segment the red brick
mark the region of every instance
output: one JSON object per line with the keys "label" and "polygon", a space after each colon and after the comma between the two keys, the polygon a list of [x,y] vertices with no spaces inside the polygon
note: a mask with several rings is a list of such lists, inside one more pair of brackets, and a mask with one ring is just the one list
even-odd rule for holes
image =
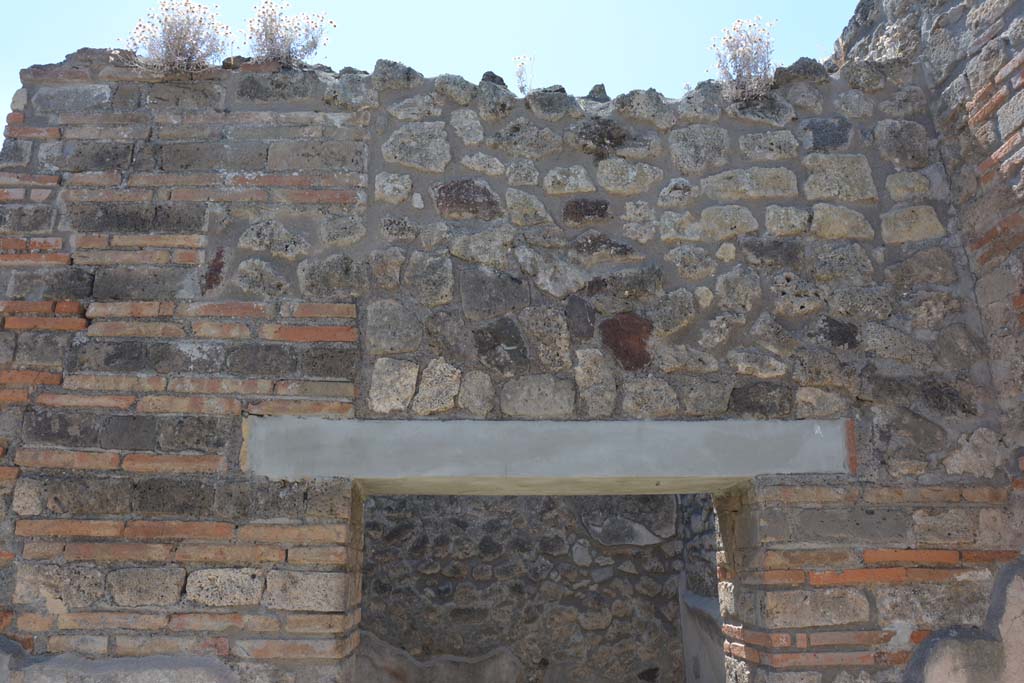
{"label": "red brick", "polygon": [[52,313],[54,309],[54,302],[50,301],[2,301],[0,304],[0,313],[6,314],[19,313],[36,313],[45,314]]}
{"label": "red brick", "polygon": [[268,543],[277,543],[299,545],[323,545],[344,544],[348,539],[348,526],[343,524],[304,525],[263,524],[252,524],[238,527],[238,539],[245,542]]}
{"label": "red brick", "polygon": [[763,647],[789,647],[791,643],[790,635],[783,633],[775,633],[750,629],[741,625],[724,624],[722,628],[723,635],[728,638],[748,644]]}
{"label": "red brick", "polygon": [[192,331],[195,336],[203,338],[228,339],[238,339],[251,337],[251,331],[247,325],[239,323],[226,323],[207,321],[199,321],[192,323]]}
{"label": "red brick", "polygon": [[273,201],[295,204],[318,203],[348,206],[358,205],[364,201],[362,193],[354,190],[323,190],[301,189],[279,189],[273,191]]}
{"label": "red brick", "polygon": [[916,488],[910,487],[905,488],[867,487],[863,493],[863,499],[869,503],[954,503],[960,501],[960,490],[952,487],[920,487]]}
{"label": "red brick", "polygon": [[1019,247],[1024,244],[1024,231],[1020,231],[1013,235],[1008,235],[991,246],[988,251],[980,256],[978,260],[981,265],[985,265],[991,261],[998,258],[1007,256]]}
{"label": "red brick", "polygon": [[125,526],[124,522],[112,520],[31,520],[21,519],[16,522],[15,530],[16,536],[55,537],[81,537],[110,538],[120,536]]}
{"label": "red brick", "polygon": [[196,265],[202,263],[206,252],[199,250],[184,250],[178,249],[171,252],[171,262],[175,264],[190,265]]}
{"label": "red brick", "polygon": [[275,308],[270,304],[243,302],[193,302],[178,305],[177,315],[187,317],[219,317],[234,318],[238,317],[251,318],[270,318]]}
{"label": "red brick", "polygon": [[122,467],[126,471],[138,473],[211,473],[226,471],[226,459],[221,456],[147,455],[149,454],[132,453],[125,456]]}
{"label": "red brick", "polygon": [[28,248],[31,250],[59,250],[63,245],[63,239],[58,237],[47,237],[45,238],[31,238],[28,243]]}
{"label": "red brick", "polygon": [[212,173],[178,174],[173,173],[134,173],[127,178],[129,187],[150,186],[162,188],[172,186],[206,186],[219,184],[223,178],[218,174]]}
{"label": "red brick", "polygon": [[910,638],[911,642],[918,645],[928,639],[932,634],[932,630],[916,630],[911,633]]}
{"label": "red brick", "polygon": [[321,659],[341,660],[350,655],[358,645],[359,639],[357,631],[351,635],[341,639],[334,638],[311,640],[286,639],[282,640],[255,639],[235,641],[231,649],[233,655],[250,659],[294,659],[298,660]]}
{"label": "red brick", "polygon": [[74,316],[81,317],[84,312],[84,307],[80,302],[71,300],[54,301],[54,313],[59,316]]}
{"label": "red brick", "polygon": [[29,560],[47,560],[59,558],[64,550],[65,544],[59,541],[46,541],[26,540],[23,544],[21,554],[22,559]]}
{"label": "red brick", "polygon": [[18,643],[25,651],[32,652],[35,650],[35,638],[30,635],[17,633],[7,635],[10,639]]}
{"label": "red brick", "polygon": [[27,389],[0,389],[0,405],[7,404],[18,404],[27,403],[29,398]]}
{"label": "red brick", "polygon": [[71,263],[71,258],[69,254],[49,253],[27,253],[25,254],[0,254],[0,267],[6,267],[10,268],[19,267],[34,267],[57,266],[66,265]]}
{"label": "red brick", "polygon": [[231,523],[215,522],[150,521],[129,521],[126,526],[124,532],[125,537],[139,539],[175,539],[222,540],[231,539],[235,528]]}
{"label": "red brick", "polygon": [[250,563],[277,563],[285,561],[286,552],[283,548],[266,545],[230,545],[208,544],[179,545],[175,553],[175,562],[214,564],[242,565]]}
{"label": "red brick", "polygon": [[97,631],[120,630],[161,630],[169,623],[167,615],[124,612],[80,612],[58,615],[57,620],[58,628],[62,630],[88,630]]}
{"label": "red brick", "polygon": [[34,402],[39,405],[54,407],[77,408],[105,408],[117,410],[127,410],[134,404],[136,399],[134,396],[105,394],[99,395],[43,393],[37,395]]}
{"label": "red brick", "polygon": [[102,189],[65,189],[61,196],[64,201],[75,202],[148,202],[152,199],[152,191],[141,189],[107,188]]}
{"label": "red brick", "polygon": [[173,546],[162,544],[124,543],[68,543],[64,549],[64,556],[67,561],[124,562],[165,562],[170,560]]}
{"label": "red brick", "polygon": [[945,568],[941,569],[933,568],[910,568],[907,570],[909,581],[917,583],[950,583],[962,580],[963,577],[970,576],[971,572],[976,570],[954,569]]}
{"label": "red brick", "polygon": [[873,652],[832,652],[814,653],[808,652],[806,653],[779,653],[765,654],[763,658],[764,662],[771,666],[782,669],[799,668],[811,668],[872,666],[875,662],[875,656]]}
{"label": "red brick", "polygon": [[0,249],[7,251],[22,251],[28,249],[28,241],[23,238],[16,238],[8,237],[4,238],[0,237]]}
{"label": "red brick", "polygon": [[8,370],[4,371],[0,371],[0,385],[15,386],[58,385],[61,383],[62,376],[60,372],[52,372],[29,370]]}
{"label": "red brick", "polygon": [[292,564],[309,565],[346,565],[348,561],[348,550],[343,546],[316,546],[312,547],[293,547],[288,550],[287,561]]}
{"label": "red brick", "polygon": [[889,564],[912,565],[954,565],[959,562],[960,554],[957,550],[926,550],[904,549],[869,549],[864,551],[864,562],[870,564]]}
{"label": "red brick", "polygon": [[325,401],[290,399],[272,399],[249,403],[246,410],[252,415],[287,415],[335,417],[347,417],[351,415],[352,409],[352,404],[335,401]]}
{"label": "red brick", "polygon": [[341,173],[318,175],[239,173],[229,177],[229,183],[244,186],[296,188],[323,187],[340,187],[350,185],[360,185],[364,183],[360,174]]}
{"label": "red brick", "polygon": [[55,127],[33,127],[21,125],[8,125],[5,131],[5,137],[24,140],[55,140],[60,139],[60,129]]}
{"label": "red brick", "polygon": [[30,468],[79,469],[113,470],[119,468],[120,458],[119,453],[107,451],[49,450],[26,448],[22,447],[17,450],[15,461],[20,466]]}
{"label": "red brick", "polygon": [[139,657],[163,655],[214,655],[222,657],[228,655],[228,641],[224,638],[203,638],[160,636],[114,636],[113,650],[116,656]]}
{"label": "red brick", "polygon": [[172,631],[189,631],[212,632],[230,631],[235,630],[249,632],[274,632],[280,630],[280,625],[275,617],[245,614],[201,613],[171,614],[168,629]]}
{"label": "red brick", "polygon": [[205,245],[205,237],[201,235],[115,235],[111,237],[111,246],[125,248],[199,248]]}
{"label": "red brick", "polygon": [[336,633],[340,634],[349,632],[358,626],[360,622],[360,614],[358,610],[348,614],[290,614],[286,616],[285,631],[292,633],[314,634],[321,633]]}
{"label": "red brick", "polygon": [[1014,561],[1020,556],[1020,552],[1015,550],[965,550],[961,552],[964,564],[985,564],[1002,563]]}
{"label": "red brick", "polygon": [[757,650],[747,645],[740,643],[734,643],[726,641],[723,645],[724,652],[733,657],[756,663],[761,662],[761,653]]}
{"label": "red brick", "polygon": [[82,316],[84,313],[84,307],[79,301],[56,301],[55,303],[54,312],[58,315],[69,315]]}
{"label": "red brick", "polygon": [[[0,466],[0,482],[7,482],[16,480],[20,474],[20,467]],[[0,561],[2,561],[4,556],[4,552],[0,550]]]}
{"label": "red brick", "polygon": [[1024,226],[1024,213],[1017,212],[1008,215],[998,220],[995,226],[987,230],[981,237],[977,238],[970,243],[970,248],[975,251],[979,250],[987,244],[996,240],[1002,236],[1010,233],[1018,227]]}
{"label": "red brick", "polygon": [[900,567],[864,569],[850,569],[835,571],[813,572],[809,573],[809,581],[812,586],[827,586],[901,583],[907,581],[907,569]]}
{"label": "red brick", "polygon": [[1005,488],[987,487],[971,487],[963,489],[962,493],[964,501],[975,503],[1005,503],[1008,499],[1009,493]]}
{"label": "red brick", "polygon": [[349,399],[355,398],[356,393],[354,384],[350,382],[326,381],[283,380],[277,382],[274,386],[274,393],[281,396],[316,397],[327,397]]}
{"label": "red brick", "polygon": [[93,322],[88,329],[88,336],[139,337],[179,338],[185,335],[183,328],[176,323],[158,322],[110,321]]}
{"label": "red brick", "polygon": [[78,331],[85,329],[88,322],[83,318],[55,318],[33,317],[7,317],[4,322],[5,329],[22,330]]}
{"label": "red brick", "polygon": [[203,202],[207,201],[220,202],[265,202],[270,198],[266,190],[227,188],[223,189],[211,188],[177,188],[172,190],[170,200],[175,201],[198,201]]}
{"label": "red brick", "polygon": [[118,171],[90,171],[92,172],[69,173],[64,173],[63,180],[65,185],[94,187],[115,186],[121,184],[121,173]]}
{"label": "red brick", "polygon": [[92,303],[87,307],[86,318],[104,318],[108,317],[117,318],[127,317],[131,318],[164,317],[174,315],[174,302],[149,301],[147,302],[102,302]]}
{"label": "red brick", "polygon": [[974,127],[990,118],[1001,105],[1008,99],[1009,93],[1009,89],[1004,85],[990,98],[984,103],[974,108],[970,113],[968,121],[970,126]]}
{"label": "red brick", "polygon": [[224,394],[270,394],[273,386],[273,380],[250,379],[188,377],[176,377],[169,380],[168,391],[179,393]]}
{"label": "red brick", "polygon": [[6,124],[20,124],[24,123],[25,119],[25,115],[23,111],[13,111],[8,113],[6,117]]}
{"label": "red brick", "polygon": [[106,655],[108,640],[106,635],[50,635],[46,641],[46,651],[53,653],[77,653],[85,655],[97,656]]}
{"label": "red brick", "polygon": [[302,318],[355,318],[356,314],[356,308],[355,304],[328,304],[306,303],[297,303],[290,307],[288,313],[291,317]]}
{"label": "red brick", "polygon": [[32,613],[20,613],[17,615],[16,626],[17,630],[28,632],[43,632],[52,630],[56,624],[56,619],[53,615]]}
{"label": "red brick", "polygon": [[105,251],[97,250],[75,254],[75,265],[165,265],[171,262],[171,253],[163,250],[133,251]]}
{"label": "red brick", "polygon": [[76,390],[109,391],[139,391],[146,392],[161,391],[165,389],[167,382],[166,378],[162,376],[124,375],[105,375],[77,374],[64,377],[63,386],[67,389]]}
{"label": "red brick", "polygon": [[265,339],[277,341],[313,343],[318,342],[355,342],[358,338],[357,328],[350,326],[297,326],[269,324],[261,327],[260,336]]}
{"label": "red brick", "polygon": [[1016,132],[1008,138],[1005,141],[992,155],[978,166],[978,171],[983,174],[988,172],[997,167],[1017,146],[1020,142],[1022,137],[1020,132]]}
{"label": "red brick", "polygon": [[1016,55],[1001,68],[996,74],[994,79],[996,83],[1000,82],[1008,78],[1024,66],[1024,52],[1018,51]]}
{"label": "red brick", "polygon": [[192,396],[188,397],[159,395],[148,395],[140,398],[137,408],[138,412],[143,413],[203,414],[210,415],[239,415],[241,411],[241,403],[236,399],[228,398]]}
{"label": "red brick", "polygon": [[25,200],[25,189],[21,188],[0,188],[0,202],[19,202]]}
{"label": "red brick", "polygon": [[146,140],[151,134],[150,126],[139,125],[104,126],[85,125],[83,126],[68,126],[63,129],[62,134],[64,140],[98,140],[125,141]]}
{"label": "red brick", "polygon": [[837,632],[813,632],[808,634],[809,642],[809,647],[843,647],[880,645],[890,642],[896,634],[894,631],[841,631]]}
{"label": "red brick", "polygon": [[23,186],[27,187],[50,186],[57,186],[60,182],[60,176],[56,175],[51,175],[28,173],[18,173],[0,172],[0,185],[7,186]]}

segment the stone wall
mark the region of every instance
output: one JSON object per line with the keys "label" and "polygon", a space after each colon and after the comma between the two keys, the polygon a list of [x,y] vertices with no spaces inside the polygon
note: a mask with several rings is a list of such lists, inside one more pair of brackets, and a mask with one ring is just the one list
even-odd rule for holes
{"label": "stone wall", "polygon": [[[518,662],[524,681],[683,681],[679,626],[679,578],[683,570],[682,526],[690,524],[674,495],[640,497],[557,497],[471,498],[429,497],[369,498],[366,505],[363,628],[421,659],[453,654],[477,656],[507,647]],[[714,563],[714,545],[708,553]]]}
{"label": "stone wall", "polygon": [[[639,89],[608,102],[599,88],[583,99],[549,87],[517,100],[493,73],[476,85],[449,74],[431,80],[402,65],[381,60],[372,73],[244,65],[181,79],[150,79],[106,51],[82,50],[61,64],[25,69],[0,156],[2,419],[6,633],[36,655],[211,657],[241,671],[241,678],[298,681],[349,677],[358,620],[362,504],[347,482],[260,482],[245,471],[244,426],[251,416],[289,414],[323,419],[850,419],[850,475],[761,478],[715,499],[721,535],[717,568],[729,680],[758,683],[860,683],[929,675],[930,657],[966,630],[1007,653],[1014,621],[999,622],[1018,585],[1007,578],[1021,547],[1021,421],[1020,2],[989,0],[962,4],[861,3],[829,72],[809,59],[779,70],[771,96],[749,103],[722,102],[718,86],[705,82],[679,101]],[[376,501],[369,511],[373,584],[420,591],[428,587],[410,540],[387,542],[394,520],[414,518],[425,536],[439,536],[463,511],[478,553],[486,525],[539,518],[545,503],[502,502],[492,517],[476,501]],[[458,608],[453,601],[423,607],[422,631],[404,605],[376,602],[366,610],[416,650],[457,649],[473,667],[506,666],[505,658],[483,660],[459,627],[439,633],[435,616]],[[583,642],[605,663],[605,643],[637,656],[613,662],[627,675],[676,676],[678,653],[646,657],[642,637],[621,635],[615,618]],[[563,612],[566,632],[585,631],[613,596],[589,571],[569,596],[584,608]],[[656,559],[666,570],[641,568],[635,584],[679,582],[661,546],[627,553]],[[463,584],[473,600],[508,600],[515,578]],[[618,550],[592,547],[594,558],[613,557],[616,586],[633,585]],[[573,557],[510,548],[511,565]],[[668,620],[653,595],[628,607],[653,613],[666,634]],[[496,622],[479,621],[476,630],[498,643]],[[560,531],[581,540],[585,517]],[[497,572],[500,563],[474,560],[472,570]],[[580,502],[551,501],[556,516]]]}

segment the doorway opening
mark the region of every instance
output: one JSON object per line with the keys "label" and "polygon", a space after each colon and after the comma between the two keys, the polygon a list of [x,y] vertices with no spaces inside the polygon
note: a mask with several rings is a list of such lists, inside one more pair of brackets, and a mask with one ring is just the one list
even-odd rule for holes
{"label": "doorway opening", "polygon": [[717,529],[712,497],[705,494],[633,496],[371,496],[364,503],[364,538],[361,679],[367,683],[435,680],[545,683],[642,681],[664,683],[725,681],[716,573]]}

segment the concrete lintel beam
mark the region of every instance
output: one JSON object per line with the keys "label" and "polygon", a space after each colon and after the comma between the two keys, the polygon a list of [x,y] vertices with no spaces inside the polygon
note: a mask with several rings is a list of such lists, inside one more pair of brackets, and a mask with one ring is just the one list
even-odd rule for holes
{"label": "concrete lintel beam", "polygon": [[771,421],[749,420],[697,421],[607,421],[337,420],[291,417],[248,417],[246,456],[248,468],[257,475],[286,480],[341,477],[357,480],[368,494],[518,495],[647,494],[721,491],[763,474],[848,473],[847,421]]}

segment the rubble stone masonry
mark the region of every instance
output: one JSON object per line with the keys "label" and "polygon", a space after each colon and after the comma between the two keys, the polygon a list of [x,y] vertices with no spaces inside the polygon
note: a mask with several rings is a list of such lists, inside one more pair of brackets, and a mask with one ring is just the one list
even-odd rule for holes
{"label": "rubble stone masonry", "polygon": [[[850,474],[759,477],[740,489],[714,491],[719,530],[717,566],[727,678],[736,683],[1019,682],[1024,646],[1024,477],[1024,178],[1024,3],[1007,0],[920,3],[863,1],[826,66],[808,59],[778,70],[770,97],[734,104],[710,81],[674,101],[652,90],[576,98],[553,86],[517,99],[493,73],[474,84],[452,74],[431,78],[384,59],[370,72],[243,64],[184,77],[157,78],[127,66],[115,51],[83,49],[58,64],[24,69],[0,150],[0,501],[0,619],[12,681],[115,681],[137,672],[176,681],[369,681],[358,656],[364,528],[361,492],[348,480],[279,482],[252,477],[245,461],[246,421],[271,414],[326,419],[654,420],[849,419]],[[476,629],[492,647],[507,633],[517,658],[465,680],[699,681],[672,632],[680,559],[704,536],[684,519],[621,530],[636,499],[589,508],[587,501],[472,502],[380,499],[367,506],[367,605],[375,629],[425,652],[438,641],[449,654],[479,657]],[[379,585],[422,591],[437,571],[463,582],[463,590],[391,603]],[[482,545],[503,520],[526,529],[524,544]],[[428,550],[415,542],[461,527],[470,541]],[[695,558],[683,589],[708,591],[707,563]],[[524,600],[488,614],[488,600],[518,593]],[[562,530],[557,539],[532,523],[540,518]]]}

